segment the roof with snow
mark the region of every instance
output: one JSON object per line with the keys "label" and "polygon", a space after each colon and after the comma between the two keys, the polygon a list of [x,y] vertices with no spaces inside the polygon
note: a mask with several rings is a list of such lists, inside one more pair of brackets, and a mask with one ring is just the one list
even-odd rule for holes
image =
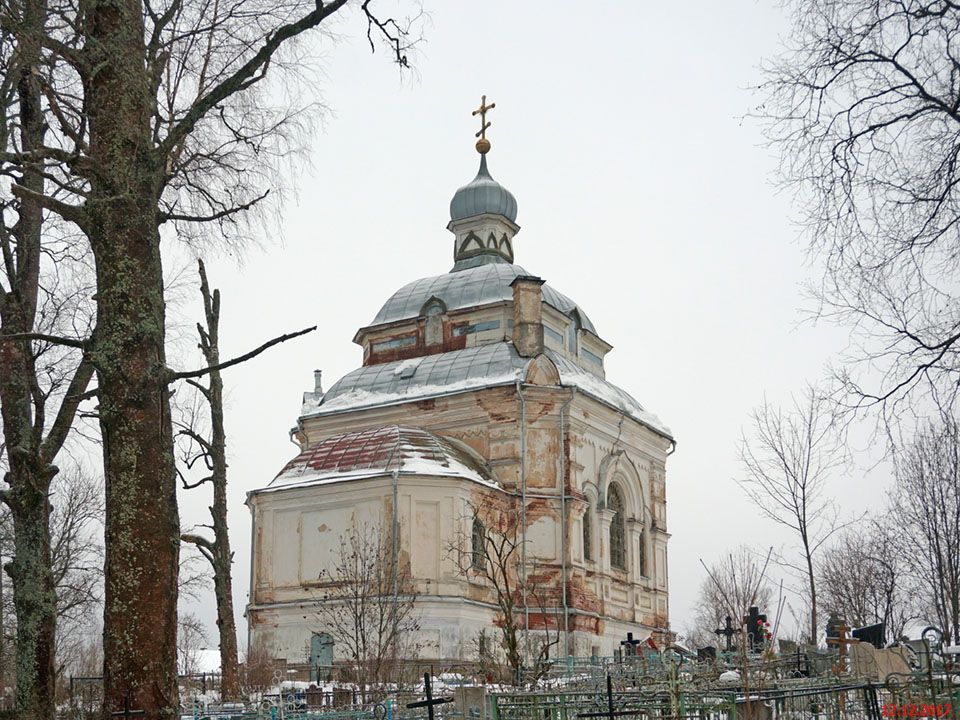
{"label": "roof with snow", "polygon": [[271,490],[386,475],[391,473],[458,477],[493,486],[499,485],[492,470],[482,458],[461,442],[440,436],[419,428],[408,428],[391,425],[357,431],[331,437],[304,450],[289,462],[266,489]]}
{"label": "roof with snow", "polygon": [[[444,303],[448,311],[463,308],[513,300],[511,284],[516,277],[530,274],[519,265],[498,261],[492,263],[417,280],[402,287],[390,297],[377,314],[371,325],[378,325],[417,317],[428,300],[435,297]],[[578,311],[582,328],[596,335],[596,329],[581,308],[569,298],[545,284],[542,288],[543,301],[564,314],[571,314],[574,310]]]}
{"label": "roof with snow", "polygon": [[[302,418],[408,402],[515,383],[524,380],[531,359],[520,357],[511,342],[499,342],[443,353],[362,367],[350,372],[333,385],[320,401],[304,409]],[[665,437],[672,439],[669,428],[628,393],[604,379],[581,368],[558,353],[547,350],[546,354],[558,369],[561,385],[576,387],[581,392],[633,418]]]}

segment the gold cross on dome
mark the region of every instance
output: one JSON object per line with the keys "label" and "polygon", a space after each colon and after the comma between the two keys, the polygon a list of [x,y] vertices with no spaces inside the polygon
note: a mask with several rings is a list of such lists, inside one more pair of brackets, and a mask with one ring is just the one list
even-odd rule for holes
{"label": "gold cross on dome", "polygon": [[486,104],[486,96],[482,95],[481,106],[472,112],[472,116],[480,115],[481,119],[481,128],[475,135],[478,139],[476,146],[477,150],[483,155],[490,150],[490,144],[485,135],[487,129],[491,126],[491,122],[486,121],[486,112],[496,107],[496,103]]}

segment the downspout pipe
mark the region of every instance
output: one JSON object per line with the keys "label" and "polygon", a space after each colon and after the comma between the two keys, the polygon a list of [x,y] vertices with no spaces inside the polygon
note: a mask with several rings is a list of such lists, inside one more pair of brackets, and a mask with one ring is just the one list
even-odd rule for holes
{"label": "downspout pipe", "polygon": [[[255,592],[256,586],[255,570],[256,572],[255,555],[257,528],[257,513],[253,492],[247,492],[245,503],[250,511],[251,517],[250,549],[249,558],[249,587],[248,606],[255,605],[257,600]],[[249,616],[249,611],[246,609],[244,614],[247,619],[247,645],[248,651],[252,648],[253,632],[254,624]]]}
{"label": "downspout pipe", "polygon": [[561,576],[562,590],[561,594],[564,620],[564,646],[567,657],[571,656],[570,634],[569,630],[568,593],[568,541],[567,536],[568,528],[566,502],[567,496],[567,455],[568,445],[566,436],[567,428],[565,417],[569,418],[569,409],[576,395],[576,388],[574,387],[571,396],[563,405],[560,412],[560,487],[561,515]]}
{"label": "downspout pipe", "polygon": [[520,426],[519,430],[520,448],[520,464],[521,506],[521,565],[523,581],[522,586],[522,599],[524,607],[524,646],[525,662],[529,662],[529,609],[527,599],[527,518],[526,495],[525,456],[526,451],[525,434],[525,402],[522,390],[522,381],[518,379],[516,385],[520,414]]}
{"label": "downspout pipe", "polygon": [[398,580],[400,572],[398,563],[399,557],[399,518],[398,495],[398,483],[399,469],[394,469],[392,473],[392,544],[393,576],[393,587],[394,605],[396,606],[398,602]]}

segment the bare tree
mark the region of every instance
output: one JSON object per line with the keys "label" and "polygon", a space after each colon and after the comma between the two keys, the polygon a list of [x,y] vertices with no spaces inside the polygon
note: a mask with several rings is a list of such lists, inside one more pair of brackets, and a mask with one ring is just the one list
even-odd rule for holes
{"label": "bare tree", "polygon": [[178,639],[177,643],[178,673],[182,675],[190,675],[199,673],[202,669],[203,652],[206,648],[207,640],[206,632],[201,621],[194,614],[186,613],[180,616],[178,620]]}
{"label": "bare tree", "polygon": [[783,560],[803,577],[809,616],[809,642],[816,643],[818,637],[816,563],[823,545],[839,527],[837,510],[825,487],[833,472],[843,463],[843,449],[836,431],[832,404],[813,387],[808,387],[800,397],[794,398],[793,407],[786,411],[765,403],[752,411],[749,436],[746,432],[741,437],[739,453],[743,474],[737,481],[763,516],[795,533],[800,545],[800,563]]}
{"label": "bare tree", "polygon": [[700,585],[695,612],[695,631],[693,639],[701,645],[713,644],[717,637],[714,631],[724,626],[726,617],[730,617],[733,628],[740,627],[751,606],[755,606],[770,611],[772,599],[772,590],[767,572],[767,562],[752,549],[744,545],[740,545],[715,563],[705,567],[707,574]]}
{"label": "bare tree", "polygon": [[[83,230],[97,266],[97,329],[91,341],[63,336],[45,338],[83,351],[96,371],[106,488],[104,648],[104,718],[129,698],[151,720],[177,713],[176,620],[179,525],[169,386],[174,380],[201,377],[210,367],[187,372],[171,371],[166,360],[165,305],[160,245],[161,225],[173,222],[185,237],[195,236],[202,223],[213,223],[222,236],[263,199],[277,179],[269,170],[295,149],[293,129],[311,112],[310,103],[276,103],[283,94],[273,80],[296,79],[309,64],[299,62],[297,38],[321,26],[347,6],[346,0],[328,2],[244,0],[210,3],[185,3],[180,0],[64,0],[46,11],[43,0],[33,0],[31,14],[0,8],[0,24],[15,31],[15,56],[33,49],[22,77],[29,83],[37,133],[14,152],[5,152],[14,197],[57,216]],[[368,24],[368,39],[383,38],[396,62],[405,65],[410,38],[398,21],[376,17],[368,0],[358,5]],[[32,327],[17,325],[14,340],[40,339]],[[220,364],[222,369],[253,355],[256,351]],[[8,335],[3,348],[23,348]],[[8,445],[19,448],[19,438],[7,436]],[[25,26],[38,13],[43,22]],[[26,428],[24,410],[16,422]],[[48,139],[39,130],[53,128]]]}
{"label": "bare tree", "polygon": [[[55,588],[57,633],[54,651],[55,681],[60,684],[71,667],[75,668],[87,652],[91,636],[99,629],[96,620],[102,596],[102,549],[103,487],[98,479],[76,468],[57,474],[51,484],[52,506],[50,517],[51,549],[51,570]],[[12,512],[0,512],[0,555],[9,556],[15,551]],[[15,607],[11,606],[4,613],[12,624],[16,624]]]}
{"label": "bare tree", "polygon": [[186,381],[203,399],[209,411],[210,431],[204,434],[198,426],[197,414],[191,413],[186,422],[178,425],[177,435],[186,440],[184,462],[189,470],[199,462],[204,473],[199,480],[191,482],[184,477],[183,484],[187,490],[208,483],[212,486],[213,500],[210,506],[212,540],[198,533],[183,533],[180,539],[195,546],[212,567],[219,639],[221,675],[221,696],[226,699],[234,699],[239,691],[239,676],[237,638],[233,604],[232,571],[233,552],[230,547],[227,517],[227,467],[223,401],[223,382],[220,370],[219,338],[220,294],[218,289],[210,290],[202,259],[199,263],[200,286],[206,324],[198,324],[199,346],[207,365],[211,368],[205,385],[201,380],[190,379]]}
{"label": "bare tree", "polygon": [[[0,426],[7,451],[6,489],[0,490],[0,500],[10,509],[15,535],[11,561],[6,570],[11,577],[17,619],[16,647],[17,708],[24,718],[40,720],[55,714],[57,603],[50,548],[50,483],[57,472],[56,459],[71,428],[79,402],[94,371],[87,358],[77,351],[65,351],[42,338],[31,339],[31,333],[80,332],[74,337],[84,338],[88,328],[71,326],[68,302],[76,297],[63,294],[58,269],[70,264],[74,244],[60,235],[33,195],[43,195],[48,185],[42,165],[17,166],[10,158],[39,150],[46,142],[48,127],[43,105],[43,88],[38,69],[44,62],[41,42],[48,19],[47,0],[13,0],[0,7],[0,58],[5,70],[0,85],[0,177],[4,177],[0,213]],[[26,190],[30,197],[11,198],[11,182]]]}
{"label": "bare tree", "polygon": [[[855,626],[884,623],[888,639],[898,639],[903,635],[906,625],[916,617],[910,608],[914,588],[909,581],[911,568],[910,555],[903,553],[894,528],[888,526],[894,516],[892,512],[882,516],[862,521],[838,536],[837,540],[823,552],[818,571],[821,591],[821,607],[838,613]],[[897,522],[896,533],[900,526]]]}
{"label": "bare tree", "polygon": [[[525,675],[535,683],[548,669],[551,651],[559,644],[559,629],[557,617],[548,607],[551,591],[540,583],[536,572],[525,572],[522,566],[524,541],[521,532],[520,514],[512,503],[506,507],[468,505],[467,515],[460,519],[461,529],[453,537],[447,548],[447,553],[463,577],[478,581],[487,586],[497,609],[496,625],[500,635],[500,644],[509,674],[508,682],[519,684]],[[531,605],[539,619],[533,632],[527,626],[527,619]],[[480,659],[489,661],[493,654],[485,647]]]}
{"label": "bare tree", "polygon": [[960,425],[952,414],[943,412],[937,420],[930,421],[919,430],[913,442],[895,456],[895,483],[891,495],[891,514],[899,531],[900,551],[909,559],[916,576],[918,595],[926,604],[930,619],[937,622],[954,644],[960,644],[960,480]]}
{"label": "bare tree", "polygon": [[397,557],[395,531],[385,533],[380,525],[355,522],[340,539],[339,545],[331,548],[332,559],[319,576],[325,595],[316,612],[318,630],[329,634],[345,658],[349,681],[357,684],[365,694],[369,688],[382,688],[387,682],[397,682],[401,661],[417,652],[415,636],[421,626],[416,611],[416,595],[408,566]]}
{"label": "bare tree", "polygon": [[956,399],[960,333],[960,307],[954,280],[960,270],[960,121],[956,85],[956,45],[960,32],[960,7],[949,0],[798,0],[787,4],[793,11],[793,26],[781,56],[768,65],[760,116],[766,119],[768,136],[782,153],[782,180],[797,190],[813,257],[826,269],[821,283],[814,288],[820,316],[849,325],[853,339],[839,376],[847,390],[850,407],[879,406],[889,420],[907,400],[929,393]]}
{"label": "bare tree", "polygon": [[98,612],[101,608],[103,583],[103,527],[104,489],[100,478],[73,468],[57,477],[52,487],[51,540],[51,559],[57,598],[57,620],[59,629],[56,647],[56,674],[58,682],[62,682],[69,668],[76,665],[87,651],[91,636],[99,630]]}

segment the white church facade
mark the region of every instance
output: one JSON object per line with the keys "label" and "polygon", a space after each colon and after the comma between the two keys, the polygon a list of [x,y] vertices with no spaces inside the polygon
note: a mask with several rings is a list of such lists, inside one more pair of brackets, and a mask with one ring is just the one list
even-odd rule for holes
{"label": "white church facade", "polygon": [[[549,625],[558,635],[557,655],[613,655],[628,632],[639,638],[668,632],[668,534],[666,518],[666,462],[675,445],[669,429],[631,396],[606,379],[603,358],[611,349],[580,306],[514,262],[517,204],[512,194],[492,179],[487,167],[488,142],[480,141],[480,172],[454,195],[448,228],[454,235],[454,264],[450,272],[413,281],[393,293],[370,324],[358,330],[353,340],[363,348],[363,364],[323,391],[318,378],[314,390],[305,394],[293,437],[302,450],[271,482],[247,496],[252,518],[252,577],[247,612],[251,646],[258,644],[290,663],[318,662],[318,638],[335,638],[335,628],[323,628],[314,609],[329,596],[323,578],[344,533],[361,520],[397,530],[395,562],[405,567],[416,594],[418,657],[423,660],[454,663],[473,660],[479,633],[495,634],[499,616],[493,588],[478,574],[467,573],[450,550],[471,537],[473,517],[508,511],[517,514],[518,572],[538,586],[536,607],[527,597],[522,621],[531,631]],[[340,652],[335,643],[326,649],[336,662]]]}

